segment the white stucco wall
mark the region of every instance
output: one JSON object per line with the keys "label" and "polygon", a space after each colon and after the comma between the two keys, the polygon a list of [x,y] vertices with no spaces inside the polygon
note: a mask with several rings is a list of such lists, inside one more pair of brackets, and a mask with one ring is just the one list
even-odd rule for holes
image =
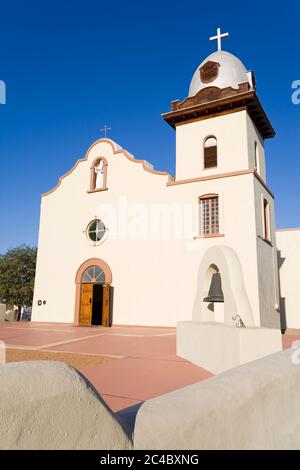
{"label": "white stucco wall", "polygon": [[278,254],[278,260],[280,281],[281,299],[281,307],[286,318],[286,324],[288,328],[300,329],[300,311],[299,292],[300,284],[299,277],[300,255],[300,229],[287,229],[285,230],[277,230],[276,234]]}
{"label": "white stucco wall", "polygon": [[151,449],[174,450],[190,449],[201,450],[251,450],[258,449],[265,450],[300,449],[300,367],[292,361],[293,356],[299,357],[299,352],[289,349],[232,369],[214,377],[147,401],[139,408],[136,419],[134,434],[134,449]]}
{"label": "white stucco wall", "polygon": [[[247,111],[241,111],[222,116],[214,117],[204,120],[184,124],[176,126],[176,179],[183,179],[214,175],[214,174],[239,171],[249,168],[249,160],[247,134]],[[218,167],[214,168],[204,169],[204,140],[211,135],[217,137],[218,153]]]}
{"label": "white stucco wall", "polygon": [[248,326],[245,328],[225,323],[209,322],[186,321],[177,323],[176,334],[176,354],[181,357],[215,374],[218,374],[235,367],[269,355],[282,350],[282,335],[280,329]]}
{"label": "white stucco wall", "polygon": [[247,138],[248,148],[249,164],[250,168],[255,168],[255,143],[257,143],[257,166],[256,168],[258,173],[263,180],[266,181],[266,170],[265,159],[264,142],[248,114],[246,115],[247,125]]}
{"label": "white stucco wall", "polygon": [[[274,201],[270,194],[262,185],[259,181],[255,179],[254,184],[255,204],[257,240],[257,261],[258,277],[259,297],[260,309],[262,317],[261,325],[265,327],[271,327],[280,328],[279,297],[279,285],[277,259],[276,237],[275,226]],[[264,216],[263,202],[265,198],[268,201],[269,209],[270,244],[264,240],[264,224],[263,220]]]}
{"label": "white stucco wall", "polygon": [[56,361],[27,361],[14,363],[2,364],[0,368],[0,450],[108,450],[132,450],[132,444],[113,414],[104,401],[93,388],[88,380],[67,364]]}
{"label": "white stucco wall", "polygon": [[[264,181],[266,180],[265,158],[264,145],[261,137],[251,119],[246,111],[233,112],[234,113],[176,126],[176,179],[183,179],[214,175],[221,173],[232,172],[255,168],[255,141],[258,146],[258,152],[257,171]],[[216,137],[218,146],[218,164],[217,168],[204,169],[204,148],[203,144],[208,135],[212,135]]]}
{"label": "white stucco wall", "polygon": [[[101,258],[109,265],[112,272],[114,291],[114,307],[113,320],[114,324],[175,325],[178,320],[190,320],[198,289],[197,274],[201,259],[208,247],[220,244],[233,248],[241,262],[247,292],[253,313],[255,325],[260,326],[259,287],[257,261],[257,240],[254,195],[254,174],[249,174],[176,185],[167,186],[168,178],[167,174],[154,174],[145,170],[142,164],[129,160],[122,152],[116,153],[116,145],[102,140],[92,147],[87,156],[87,160],[81,161],[54,191],[42,198],[38,256],[32,321],[54,321],[72,323],[74,319],[75,295],[75,276],[80,265],[89,258]],[[168,225],[173,239],[153,239],[144,233],[150,209],[163,203],[165,208],[174,208],[192,213],[192,229],[185,238],[178,232],[178,239],[174,239],[175,231],[171,221]],[[198,220],[198,197],[210,193],[218,193],[220,202],[220,232],[223,237],[194,239],[199,233]],[[97,157],[105,157],[108,163],[108,190],[89,194],[90,166]],[[107,239],[100,245],[94,246],[88,241],[85,231],[88,223],[96,217],[102,218],[108,228]],[[147,216],[141,225],[138,239],[131,237],[135,217],[142,212]],[[114,237],[113,222],[107,211],[109,205],[117,210],[119,232],[118,237]],[[128,230],[126,231],[121,208],[128,207]],[[47,300],[45,305],[37,306],[38,300]],[[229,147],[224,154],[224,158],[230,158]],[[182,229],[187,230],[189,222],[184,221]],[[247,124],[241,112],[243,127]]]}

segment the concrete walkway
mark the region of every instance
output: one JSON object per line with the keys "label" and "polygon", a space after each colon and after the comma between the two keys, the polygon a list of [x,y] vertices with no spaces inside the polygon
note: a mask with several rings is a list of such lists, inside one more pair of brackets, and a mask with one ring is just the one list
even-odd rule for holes
{"label": "concrete walkway", "polygon": [[152,398],[207,378],[214,375],[204,369],[196,366],[176,356],[176,345],[175,328],[115,326],[111,328],[95,327],[76,327],[72,325],[23,322],[0,322],[0,339],[6,343],[8,361],[40,359],[55,359],[67,362],[74,366],[84,374],[101,394],[113,411],[118,411]]}

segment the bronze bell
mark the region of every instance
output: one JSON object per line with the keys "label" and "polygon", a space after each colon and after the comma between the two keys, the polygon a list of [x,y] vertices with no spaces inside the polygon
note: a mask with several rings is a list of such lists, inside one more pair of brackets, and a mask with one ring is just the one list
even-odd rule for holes
{"label": "bronze bell", "polygon": [[224,302],[224,297],[222,289],[221,276],[219,272],[212,274],[212,277],[211,284],[209,289],[208,296],[203,299],[204,302]]}

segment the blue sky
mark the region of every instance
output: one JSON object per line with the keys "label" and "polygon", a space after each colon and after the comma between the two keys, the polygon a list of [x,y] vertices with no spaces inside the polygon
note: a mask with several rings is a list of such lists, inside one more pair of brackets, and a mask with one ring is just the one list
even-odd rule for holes
{"label": "blue sky", "polygon": [[0,79],[5,81],[7,86],[7,104],[0,107],[0,252],[22,243],[37,244],[40,194],[52,188],[60,176],[70,169],[78,158],[82,157],[91,143],[102,135],[99,129],[106,123],[113,128],[109,136],[136,156],[152,162],[156,168],[174,171],[175,153],[175,132],[161,119],[160,114],[169,110],[171,100],[185,98],[195,67],[217,47],[207,39],[215,33],[217,26],[230,33],[230,38],[223,41],[224,49],[238,56],[247,68],[255,71],[259,96],[277,133],[275,139],[266,142],[268,184],[276,195],[276,221],[278,227],[300,227],[299,141],[300,107],[291,103],[291,83],[300,78],[299,27],[300,2],[285,2],[277,6],[272,2],[204,2],[191,0],[111,1],[94,0],[76,1],[1,1],[0,2],[1,27],[0,32]]}

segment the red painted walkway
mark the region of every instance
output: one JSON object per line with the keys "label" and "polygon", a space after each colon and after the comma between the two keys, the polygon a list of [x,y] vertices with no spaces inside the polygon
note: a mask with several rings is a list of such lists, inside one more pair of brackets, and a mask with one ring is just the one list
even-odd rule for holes
{"label": "red painted walkway", "polygon": [[[72,325],[22,322],[0,322],[0,340],[4,341],[7,347],[42,351],[61,352],[69,352],[79,354],[90,354],[100,356],[112,356],[115,360],[101,364],[78,368],[101,394],[106,402],[115,412],[151,398],[202,380],[212,376],[213,374],[176,356],[176,343],[175,328],[115,326],[111,328],[96,327],[76,327]],[[284,335],[283,340],[284,349],[290,347],[294,341],[299,340],[300,336]]]}
{"label": "red painted walkway", "polygon": [[2,322],[0,326],[0,340],[4,341],[8,348],[32,349],[41,351],[68,352],[80,354],[91,354],[101,356],[111,356],[117,359],[110,362],[79,368],[101,394],[106,402],[115,412],[148,399],[174,390],[207,378],[214,375],[204,369],[196,366],[176,356],[176,345],[175,328],[165,328],[114,326],[110,328],[96,327],[76,327],[72,325],[35,323],[22,323]]}

